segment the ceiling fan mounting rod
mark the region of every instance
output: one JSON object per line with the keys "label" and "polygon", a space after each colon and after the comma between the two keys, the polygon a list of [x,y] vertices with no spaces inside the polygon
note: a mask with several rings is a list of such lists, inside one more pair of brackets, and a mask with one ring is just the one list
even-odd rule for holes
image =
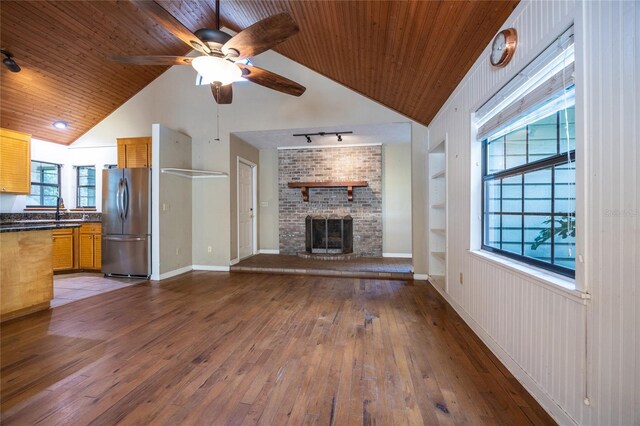
{"label": "ceiling fan mounting rod", "polygon": [[216,29],[219,30],[220,30],[220,0],[216,0]]}

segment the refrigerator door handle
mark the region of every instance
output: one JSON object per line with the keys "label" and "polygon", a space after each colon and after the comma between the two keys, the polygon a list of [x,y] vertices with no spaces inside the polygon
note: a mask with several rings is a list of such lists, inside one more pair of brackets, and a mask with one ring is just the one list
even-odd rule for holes
{"label": "refrigerator door handle", "polygon": [[148,237],[123,237],[125,238],[118,236],[103,236],[102,238],[103,240],[116,241],[128,242],[141,241],[145,240]]}
{"label": "refrigerator door handle", "polygon": [[125,177],[124,179],[123,192],[123,213],[124,219],[127,219],[128,215],[129,207],[130,196],[129,191],[128,181]]}
{"label": "refrigerator door handle", "polygon": [[118,187],[116,193],[116,205],[117,213],[120,219],[123,220],[122,209],[122,187],[123,179],[121,178],[118,183]]}

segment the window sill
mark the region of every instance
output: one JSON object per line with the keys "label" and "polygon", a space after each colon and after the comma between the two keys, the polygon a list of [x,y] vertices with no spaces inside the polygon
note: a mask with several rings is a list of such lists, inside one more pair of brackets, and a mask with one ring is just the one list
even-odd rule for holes
{"label": "window sill", "polygon": [[68,210],[71,212],[95,212],[97,211],[96,207],[85,207],[83,208],[72,208]]}
{"label": "window sill", "polygon": [[491,263],[511,272],[515,272],[522,277],[565,297],[581,303],[590,298],[589,294],[576,289],[575,280],[529,265],[498,255],[481,250],[469,250],[470,254],[488,263]]}

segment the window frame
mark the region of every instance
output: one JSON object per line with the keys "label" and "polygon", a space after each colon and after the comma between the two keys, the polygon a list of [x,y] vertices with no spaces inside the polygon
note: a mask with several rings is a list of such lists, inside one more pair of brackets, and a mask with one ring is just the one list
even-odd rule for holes
{"label": "window frame", "polygon": [[[57,170],[57,184],[42,183],[44,175],[41,171],[40,182],[34,183],[31,179],[30,183],[30,192],[28,197],[32,197],[37,195],[31,193],[32,189],[31,188],[34,184],[40,187],[57,187],[58,191],[58,200],[61,196],[61,171],[62,165],[60,164],[43,161],[35,160],[31,160],[31,170],[33,170],[33,162],[44,164],[52,165],[56,166]],[[36,205],[26,205],[27,208],[56,208],[56,205],[43,205],[43,193],[42,189],[38,195],[40,203]]]}
{"label": "window frame", "polygon": [[[552,220],[551,225],[553,231],[555,224],[553,219],[557,216],[569,216],[573,218],[574,230],[576,226],[575,213],[563,212],[556,213],[554,196],[555,184],[555,173],[553,173],[553,167],[575,163],[575,148],[567,152],[562,152],[546,158],[489,174],[488,175],[487,153],[489,137],[485,137],[482,141],[481,162],[482,171],[481,182],[481,215],[482,219],[481,230],[481,249],[485,251],[503,256],[571,278],[575,280],[575,269],[546,262],[528,256],[518,254],[487,245],[485,243],[489,223],[485,209],[487,206],[485,189],[487,181],[493,181],[515,176],[523,176],[523,182],[522,198],[524,204],[524,174],[552,167],[551,179],[551,206],[550,211]],[[520,213],[507,214],[517,216],[530,215],[534,216],[539,215],[549,217],[547,213],[524,212],[524,207]],[[551,248],[551,259],[554,260],[554,252],[555,232],[552,231],[550,240]],[[561,111],[557,111],[558,117],[556,122],[558,127],[557,134],[559,144],[560,115]],[[529,146],[529,133],[527,124],[526,140],[527,158]],[[523,222],[522,231],[522,246],[526,244],[524,236],[525,228]],[[504,215],[501,208],[499,215]],[[502,190],[501,192],[501,206],[502,204]],[[500,231],[502,237],[502,224]]]}
{"label": "window frame", "polygon": [[[95,165],[84,165],[82,166],[75,166],[76,170],[76,208],[83,208],[92,209],[96,208],[96,204],[97,195],[96,190],[97,186],[95,181],[96,177],[96,169]],[[94,188],[94,205],[86,206],[80,206],[80,188]],[[94,169],[94,185],[80,185],[80,169]]]}

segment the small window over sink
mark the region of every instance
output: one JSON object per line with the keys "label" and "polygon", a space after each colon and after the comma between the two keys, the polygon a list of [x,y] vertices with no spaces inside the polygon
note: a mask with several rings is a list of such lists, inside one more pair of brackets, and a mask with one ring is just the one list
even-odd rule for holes
{"label": "small window over sink", "polygon": [[61,165],[59,164],[36,161],[31,161],[31,189],[27,204],[27,208],[48,207],[46,208],[56,207],[57,201],[60,196],[60,187],[61,179],[60,175]]}

